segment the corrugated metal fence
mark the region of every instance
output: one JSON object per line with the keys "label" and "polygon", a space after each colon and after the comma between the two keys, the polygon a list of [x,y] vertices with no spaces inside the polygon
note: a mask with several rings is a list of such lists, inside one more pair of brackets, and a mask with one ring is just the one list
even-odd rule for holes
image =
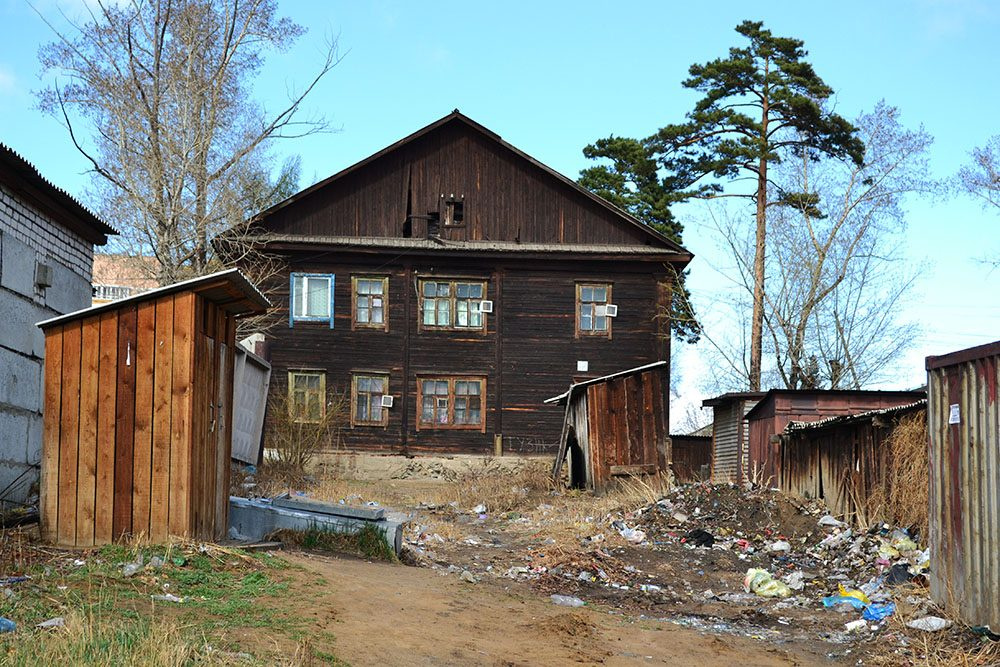
{"label": "corrugated metal fence", "polygon": [[997,400],[1000,346],[999,342],[938,357],[927,357],[929,404],[928,410],[930,449],[930,500],[929,527],[931,550],[931,594],[937,602],[954,606],[969,625],[990,625],[994,631],[1000,630],[1000,432],[1000,404]]}
{"label": "corrugated metal fence", "polygon": [[895,427],[903,417],[926,410],[926,400],[909,405],[831,418],[812,423],[792,422],[781,436],[781,453],[778,472],[780,488],[791,495],[806,499],[823,498],[833,514],[845,516],[849,520],[868,521],[869,499],[876,490],[887,484],[885,473],[889,469],[888,457],[893,455],[886,445]]}

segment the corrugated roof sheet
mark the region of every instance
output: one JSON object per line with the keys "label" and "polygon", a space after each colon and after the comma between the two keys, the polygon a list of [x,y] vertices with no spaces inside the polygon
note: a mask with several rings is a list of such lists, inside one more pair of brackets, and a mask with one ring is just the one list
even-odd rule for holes
{"label": "corrugated roof sheet", "polygon": [[0,142],[0,162],[9,168],[19,177],[31,184],[44,190],[54,200],[78,218],[80,222],[91,229],[93,238],[87,239],[100,244],[106,243],[106,235],[118,235],[118,231],[106,223],[65,190],[55,185],[43,176],[34,165],[10,147]]}
{"label": "corrugated roof sheet", "polygon": [[927,399],[921,399],[912,403],[893,407],[867,411],[855,414],[834,416],[811,422],[793,421],[789,422],[784,429],[784,433],[814,429],[846,424],[867,419],[875,416],[896,414],[927,405]]}
{"label": "corrugated roof sheet", "polygon": [[643,372],[655,368],[666,366],[667,361],[658,361],[652,363],[580,382],[571,384],[568,390],[563,393],[544,400],[543,402],[547,404],[561,404],[575,393],[581,389],[591,385]]}

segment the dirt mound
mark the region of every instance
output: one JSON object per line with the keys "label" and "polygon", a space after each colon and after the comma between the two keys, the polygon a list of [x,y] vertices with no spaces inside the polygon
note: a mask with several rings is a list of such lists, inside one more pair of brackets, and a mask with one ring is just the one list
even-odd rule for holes
{"label": "dirt mound", "polygon": [[567,637],[576,638],[591,637],[595,631],[595,625],[588,620],[582,613],[567,612],[553,616],[533,625],[535,629],[547,634],[558,637]]}

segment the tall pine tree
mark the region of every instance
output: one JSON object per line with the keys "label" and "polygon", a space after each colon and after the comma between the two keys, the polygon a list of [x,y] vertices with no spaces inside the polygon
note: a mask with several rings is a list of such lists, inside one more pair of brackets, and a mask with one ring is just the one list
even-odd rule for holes
{"label": "tall pine tree", "polygon": [[[627,212],[677,243],[681,243],[683,229],[670,212],[670,204],[680,199],[672,183],[660,178],[655,157],[644,143],[636,139],[612,137],[603,139],[584,149],[585,156],[592,159],[607,159],[612,163],[590,167],[582,171],[578,183]],[[691,306],[690,296],[684,284],[687,272],[680,274],[675,289],[681,292],[671,300],[671,331],[677,339],[693,343],[699,340],[700,327]]]}
{"label": "tall pine tree", "polygon": [[[694,197],[736,196],[750,198],[756,205],[756,239],[754,261],[754,285],[749,384],[752,391],[760,389],[767,213],[771,206],[792,204],[800,208],[817,198],[814,193],[783,192],[768,179],[768,168],[790,154],[819,160],[823,155],[862,163],[864,148],[852,124],[841,116],[824,111],[823,103],[833,92],[806,61],[802,40],[774,36],[761,22],[744,21],[735,30],[750,42],[744,48],[731,48],[728,57],[691,67],[684,87],[704,93],[683,123],[668,125],[643,141],[610,137],[586,148],[585,155],[613,160],[601,173],[588,170],[580,181],[592,189],[602,184],[611,191],[620,182],[620,197],[642,210],[648,209],[647,223],[679,226],[669,214],[669,204]],[[724,191],[723,181],[749,177],[755,186],[749,191]]]}

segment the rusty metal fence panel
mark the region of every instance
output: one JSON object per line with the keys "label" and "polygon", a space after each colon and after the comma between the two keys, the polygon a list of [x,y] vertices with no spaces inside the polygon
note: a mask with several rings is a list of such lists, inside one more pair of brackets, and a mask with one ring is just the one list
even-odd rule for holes
{"label": "rusty metal fence panel", "polygon": [[928,415],[930,470],[930,498],[929,527],[931,551],[931,594],[937,602],[951,606],[971,625],[990,625],[995,632],[1000,628],[1000,466],[1000,405],[997,400],[1000,346],[999,342],[926,360],[929,398]]}

